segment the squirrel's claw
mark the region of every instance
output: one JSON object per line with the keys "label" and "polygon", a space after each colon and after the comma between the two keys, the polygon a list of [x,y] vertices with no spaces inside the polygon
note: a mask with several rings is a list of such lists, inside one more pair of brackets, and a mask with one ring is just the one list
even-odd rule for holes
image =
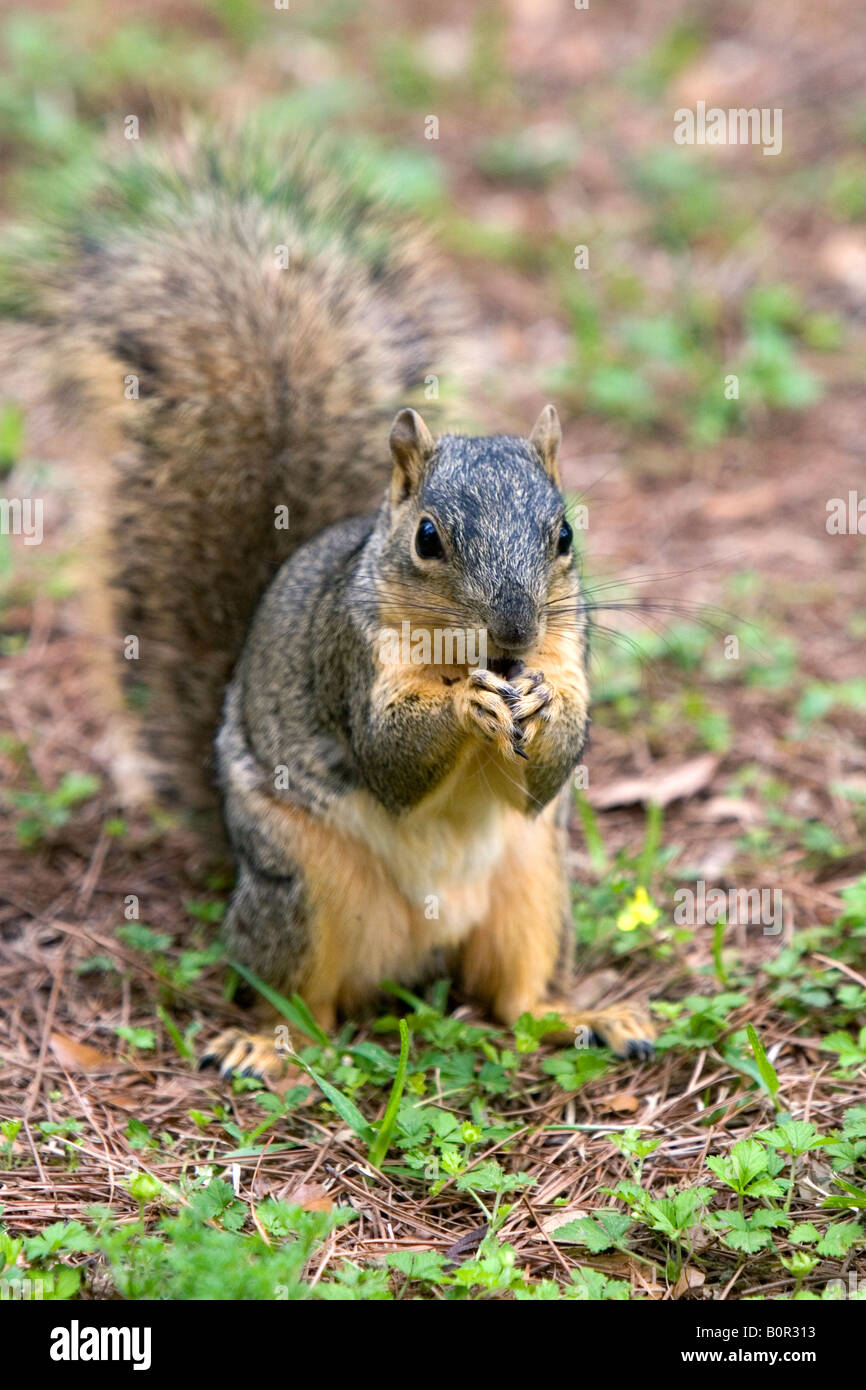
{"label": "squirrel's claw", "polygon": [[234,1076],[256,1077],[267,1082],[282,1080],[287,1070],[287,1058],[277,1048],[273,1034],[263,1033],[249,1034],[239,1028],[233,1027],[225,1030],[216,1037],[199,1060],[199,1069],[217,1068],[222,1078],[230,1079]]}
{"label": "squirrel's claw", "polygon": [[549,720],[553,691],[540,672],[519,671],[510,681],[490,670],[478,669],[471,672],[459,697],[462,701],[462,722],[489,741],[494,742],[507,760],[521,758],[528,761],[527,747],[541,724]]}

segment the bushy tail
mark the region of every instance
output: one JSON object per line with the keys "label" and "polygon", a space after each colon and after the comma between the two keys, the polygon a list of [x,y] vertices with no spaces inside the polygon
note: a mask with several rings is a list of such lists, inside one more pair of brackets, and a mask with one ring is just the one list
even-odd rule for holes
{"label": "bushy tail", "polygon": [[78,246],[73,270],[50,296],[62,398],[84,423],[85,498],[93,527],[91,570],[97,591],[97,626],[160,771],[163,790],[173,789],[186,805],[208,804],[213,797],[208,763],[224,690],[254,606],[278,566],[304,539],[331,522],[378,506],[389,471],[387,435],[390,416],[429,375],[440,372],[455,329],[455,310],[426,241],[397,229],[395,215],[338,175],[318,156],[292,150],[277,164],[239,140],[224,148],[188,150],[172,165],[136,165],[122,173]]}

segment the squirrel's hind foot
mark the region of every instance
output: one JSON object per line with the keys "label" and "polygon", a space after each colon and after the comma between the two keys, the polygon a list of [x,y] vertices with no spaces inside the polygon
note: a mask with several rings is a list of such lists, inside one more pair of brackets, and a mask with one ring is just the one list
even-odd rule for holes
{"label": "squirrel's hind foot", "polygon": [[223,1031],[211,1042],[199,1061],[199,1069],[211,1067],[218,1069],[221,1076],[227,1079],[237,1076],[258,1078],[267,1082],[277,1082],[285,1079],[289,1070],[289,1060],[285,1052],[279,1049],[274,1033],[248,1033],[236,1026]]}
{"label": "squirrel's hind foot", "polygon": [[588,1012],[582,1022],[582,1027],[588,1031],[588,1042],[609,1047],[618,1057],[640,1060],[651,1058],[654,1053],[655,1030],[647,1010],[637,1004],[623,1003]]}
{"label": "squirrel's hind foot", "polygon": [[643,1060],[653,1057],[655,1030],[648,1012],[643,1006],[628,1002],[595,1009],[575,1008],[570,1001],[553,1000],[539,1005],[532,1012],[540,1018],[547,1011],[555,1011],[564,1019],[564,1027],[561,1035],[554,1034],[550,1040],[570,1041],[575,1046],[607,1046],[620,1058]]}

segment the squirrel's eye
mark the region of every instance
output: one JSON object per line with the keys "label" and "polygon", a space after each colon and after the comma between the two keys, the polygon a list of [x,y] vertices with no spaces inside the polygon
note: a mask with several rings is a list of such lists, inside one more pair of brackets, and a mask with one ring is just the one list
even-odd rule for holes
{"label": "squirrel's eye", "polygon": [[572,528],[567,521],[563,521],[558,535],[557,544],[557,554],[561,556],[569,553],[572,545],[573,533]]}
{"label": "squirrel's eye", "polygon": [[425,559],[438,559],[444,557],[444,550],[436,526],[429,518],[423,518],[419,524],[416,534],[415,542],[418,555]]}

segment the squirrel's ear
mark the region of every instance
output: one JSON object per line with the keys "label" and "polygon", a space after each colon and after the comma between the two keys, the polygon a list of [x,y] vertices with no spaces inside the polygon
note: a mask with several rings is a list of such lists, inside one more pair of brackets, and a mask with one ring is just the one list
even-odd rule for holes
{"label": "squirrel's ear", "polygon": [[389,442],[394,464],[391,492],[392,504],[400,502],[417,489],[425,464],[435,447],[433,437],[420,415],[412,409],[406,407],[397,414],[391,428]]}
{"label": "squirrel's ear", "polygon": [[548,404],[541,411],[529,437],[529,441],[537,452],[546,471],[556,486],[560,487],[560,479],[558,463],[559,450],[561,443],[561,428],[556,410],[552,404]]}

